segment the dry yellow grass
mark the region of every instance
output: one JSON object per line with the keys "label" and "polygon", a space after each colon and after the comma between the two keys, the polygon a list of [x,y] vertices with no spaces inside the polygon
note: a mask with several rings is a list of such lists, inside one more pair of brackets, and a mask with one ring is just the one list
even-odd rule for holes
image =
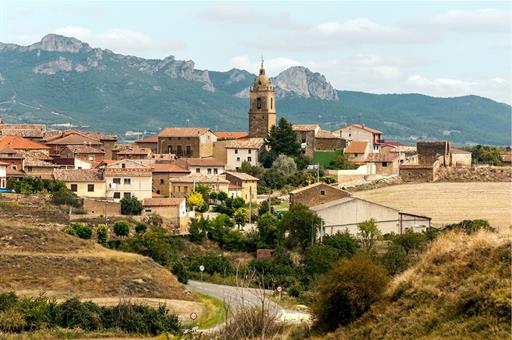
{"label": "dry yellow grass", "polygon": [[470,182],[468,183],[423,183],[398,185],[366,191],[356,192],[355,196],[389,206],[406,212],[430,216],[434,226],[440,226],[451,223],[455,223],[465,219],[487,219],[491,225],[500,229],[507,229],[511,224],[511,210],[512,188],[511,183],[499,182]]}

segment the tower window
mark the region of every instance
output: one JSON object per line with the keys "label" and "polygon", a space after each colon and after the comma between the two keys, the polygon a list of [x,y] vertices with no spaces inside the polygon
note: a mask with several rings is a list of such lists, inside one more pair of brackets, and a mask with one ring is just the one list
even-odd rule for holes
{"label": "tower window", "polygon": [[257,109],[261,109],[262,107],[262,102],[261,97],[258,97],[257,100]]}
{"label": "tower window", "polygon": [[270,108],[273,109],[273,98],[270,98]]}

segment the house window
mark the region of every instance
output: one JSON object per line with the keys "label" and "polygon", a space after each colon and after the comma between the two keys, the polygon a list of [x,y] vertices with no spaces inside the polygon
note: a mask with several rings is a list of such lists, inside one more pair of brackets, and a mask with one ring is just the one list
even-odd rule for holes
{"label": "house window", "polygon": [[122,167],[123,169],[126,168],[126,164],[124,163],[122,163],[121,165],[121,169]]}
{"label": "house window", "polygon": [[261,109],[262,107],[262,102],[261,97],[258,97],[257,100],[257,109]]}
{"label": "house window", "polygon": [[17,170],[17,166],[16,165],[12,165],[13,170]]}
{"label": "house window", "polygon": [[124,192],[123,197],[126,198],[130,198],[131,197],[131,193],[129,192]]}
{"label": "house window", "polygon": [[196,173],[200,173],[200,168],[196,168]]}
{"label": "house window", "polygon": [[214,174],[218,174],[218,169],[216,168],[214,168]]}
{"label": "house window", "polygon": [[253,161],[252,160],[252,157],[248,157],[247,160],[249,162]]}
{"label": "house window", "polygon": [[77,184],[71,184],[70,190],[73,192],[77,192]]}
{"label": "house window", "polygon": [[184,192],[187,193],[188,191],[188,186],[184,186]]}
{"label": "house window", "polygon": [[114,192],[113,194],[113,198],[116,199],[120,199],[121,195],[120,196],[120,192]]}
{"label": "house window", "polygon": [[324,196],[325,195],[325,191],[323,190],[321,190],[320,193],[320,195]]}
{"label": "house window", "polygon": [[124,181],[123,181],[125,185],[130,185],[131,183],[131,178],[124,178]]}
{"label": "house window", "polygon": [[234,153],[235,151],[235,154],[238,154],[238,149],[235,149]]}
{"label": "house window", "polygon": [[88,184],[87,188],[88,190],[88,192],[94,192],[94,184]]}
{"label": "house window", "polygon": [[388,162],[383,162],[382,165],[383,167],[387,167],[388,166]]}
{"label": "house window", "polygon": [[178,156],[182,156],[182,147],[183,146],[179,145],[177,147],[177,154]]}
{"label": "house window", "polygon": [[273,98],[270,98],[270,109],[274,108],[273,107]]}
{"label": "house window", "polygon": [[210,168],[208,168],[207,171],[208,174],[211,174],[212,173],[212,169]]}
{"label": "house window", "polygon": [[248,154],[251,154],[252,150],[250,149],[248,149]]}
{"label": "house window", "polygon": [[191,146],[189,145],[186,146],[186,151],[187,155],[190,155],[188,156],[192,155],[192,153]]}
{"label": "house window", "polygon": [[160,184],[164,184],[164,179],[160,179]]}
{"label": "house window", "polygon": [[113,178],[113,183],[116,184],[120,184],[121,183],[121,179],[119,178]]}
{"label": "house window", "polygon": [[240,157],[237,157],[237,161],[239,162],[240,161]]}
{"label": "house window", "polygon": [[172,145],[170,146],[168,146],[168,153],[172,154],[173,153],[173,149]]}

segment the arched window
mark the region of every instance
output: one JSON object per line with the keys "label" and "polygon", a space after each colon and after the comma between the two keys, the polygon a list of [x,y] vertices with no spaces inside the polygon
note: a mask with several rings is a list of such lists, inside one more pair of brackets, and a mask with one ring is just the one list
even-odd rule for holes
{"label": "arched window", "polygon": [[261,97],[258,97],[256,102],[257,106],[257,109],[261,109],[262,107],[262,102]]}
{"label": "arched window", "polygon": [[270,109],[273,109],[273,98],[271,98],[270,101]]}

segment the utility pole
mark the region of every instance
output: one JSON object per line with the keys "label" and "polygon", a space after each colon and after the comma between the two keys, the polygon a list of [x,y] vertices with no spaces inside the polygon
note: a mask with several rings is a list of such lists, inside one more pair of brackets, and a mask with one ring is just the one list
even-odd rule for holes
{"label": "utility pole", "polygon": [[253,223],[252,222],[252,186],[250,186],[249,189],[249,224]]}

